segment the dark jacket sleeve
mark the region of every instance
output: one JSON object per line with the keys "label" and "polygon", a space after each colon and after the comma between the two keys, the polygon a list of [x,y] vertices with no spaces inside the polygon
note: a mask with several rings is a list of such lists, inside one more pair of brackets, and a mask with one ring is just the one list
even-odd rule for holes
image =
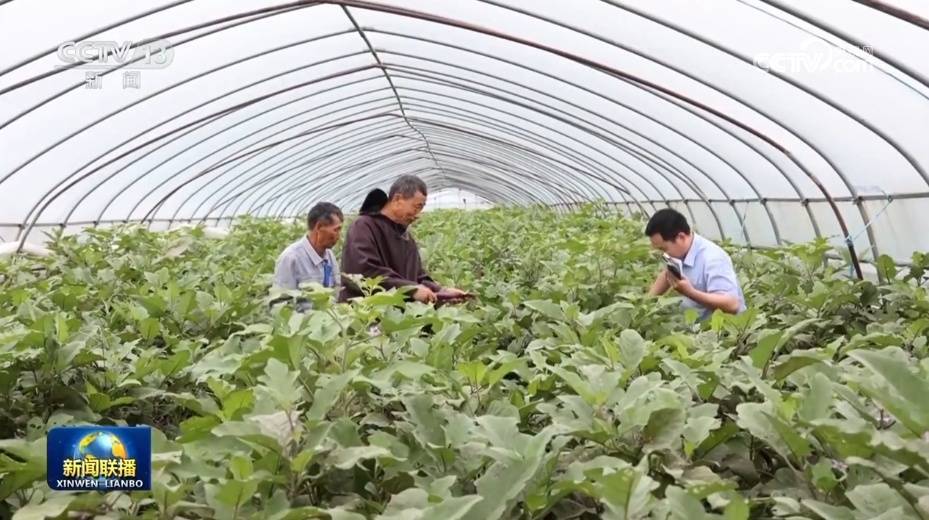
{"label": "dark jacket sleeve", "polygon": [[366,223],[361,222],[351,228],[351,237],[346,241],[345,252],[346,265],[342,270],[347,274],[361,274],[364,278],[384,277],[380,285],[386,289],[415,285],[419,282],[406,279],[390,267],[382,256],[376,242],[373,229]]}
{"label": "dark jacket sleeve", "polygon": [[421,284],[427,287],[431,290],[435,292],[439,292],[442,288],[439,284],[434,281],[426,272],[421,263],[420,264],[419,275],[417,280],[419,284]]}

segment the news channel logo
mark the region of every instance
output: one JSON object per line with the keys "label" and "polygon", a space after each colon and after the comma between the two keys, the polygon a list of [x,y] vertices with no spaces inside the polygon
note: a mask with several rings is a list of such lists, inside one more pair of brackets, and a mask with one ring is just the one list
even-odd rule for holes
{"label": "news channel logo", "polygon": [[99,426],[64,426],[51,429],[48,434],[47,445],[47,482],[52,490],[70,490],[131,491],[151,489],[151,428],[147,426],[123,427]]}
{"label": "news channel logo", "polygon": [[57,51],[58,58],[62,63],[59,67],[76,68],[94,70],[107,70],[116,66],[121,66],[125,69],[162,69],[168,67],[173,62],[174,54],[173,44],[164,38],[158,40],[137,42],[131,41],[94,40],[74,41],[69,41],[59,44]]}

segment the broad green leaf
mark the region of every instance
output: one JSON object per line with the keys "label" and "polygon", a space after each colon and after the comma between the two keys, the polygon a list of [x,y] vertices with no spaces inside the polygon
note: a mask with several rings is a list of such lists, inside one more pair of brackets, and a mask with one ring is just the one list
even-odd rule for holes
{"label": "broad green leaf", "polygon": [[762,369],[771,358],[774,353],[784,334],[785,331],[777,330],[770,332],[759,339],[757,346],[750,351],[749,355],[755,368]]}
{"label": "broad green leaf", "polygon": [[835,506],[822,502],[814,500],[803,500],[803,506],[817,514],[825,520],[856,520],[852,511],[845,507],[839,506]]}
{"label": "broad green leaf", "polygon": [[703,520],[708,517],[703,506],[699,500],[680,488],[675,486],[671,486],[666,491],[666,497],[669,502],[671,515],[669,519],[678,520]]}
{"label": "broad green leaf", "polygon": [[641,473],[637,468],[626,468],[606,476],[601,479],[597,487],[600,499],[607,506],[607,514],[603,517],[610,520],[632,520],[646,518],[657,500],[651,493],[658,488],[659,484],[646,475]]}
{"label": "broad green leaf", "polygon": [[847,492],[846,496],[855,507],[856,511],[870,518],[875,518],[896,508],[900,508],[906,516],[898,516],[901,520],[908,519],[919,520],[909,503],[896,491],[885,483],[866,485],[860,485]]}
{"label": "broad green leaf", "polygon": [[289,371],[287,365],[273,358],[268,360],[265,370],[263,375],[258,378],[264,385],[257,387],[262,391],[267,393],[280,406],[286,409],[291,409],[298,400],[300,400],[301,392],[297,382],[299,375],[298,373]]}
{"label": "broad green leaf", "polygon": [[646,351],[646,347],[645,342],[638,332],[631,330],[624,330],[620,333],[619,342],[620,360],[625,368],[627,376],[637,369],[644,358]]}
{"label": "broad green leaf", "polygon": [[75,501],[78,497],[72,494],[56,494],[51,496],[48,500],[40,504],[29,504],[17,510],[12,517],[13,520],[44,520],[48,518],[57,518],[66,511],[71,503]]}
{"label": "broad green leaf", "polygon": [[799,353],[792,356],[786,361],[778,365],[774,368],[773,373],[775,380],[779,382],[785,379],[790,375],[800,369],[822,362],[822,360],[815,357],[811,354],[805,353]]}
{"label": "broad green leaf", "polygon": [[685,414],[682,408],[670,408],[658,410],[652,414],[647,425],[643,430],[644,448],[646,452],[669,449],[674,450],[680,447],[681,439],[685,423]]}
{"label": "broad green leaf", "polygon": [[749,520],[750,514],[750,509],[748,501],[743,497],[733,492],[730,497],[730,503],[725,507],[723,517],[724,520]]}
{"label": "broad green leaf", "polygon": [[895,347],[889,347],[881,351],[859,350],[851,352],[849,356],[862,363],[873,374],[870,378],[861,382],[868,394],[888,410],[916,435],[921,435],[929,430],[929,397],[929,381],[914,374],[910,367],[899,358],[906,353]]}
{"label": "broad green leaf", "polygon": [[553,434],[551,430],[544,430],[527,440],[521,451],[521,457],[517,459],[505,459],[495,461],[482,476],[475,481],[477,493],[482,499],[470,509],[464,518],[468,520],[481,520],[504,517],[517,497],[524,492],[531,479],[535,476],[542,464],[546,447]]}
{"label": "broad green leaf", "polygon": [[533,310],[554,321],[561,322],[566,320],[563,309],[555,303],[549,300],[530,300],[523,302],[525,306]]}
{"label": "broad green leaf", "polygon": [[254,480],[240,481],[234,480],[230,480],[220,484],[207,484],[204,486],[207,504],[213,509],[218,520],[230,520],[234,519],[239,508],[251,500],[258,487],[258,482]]}
{"label": "broad green leaf", "polygon": [[360,446],[348,448],[336,448],[327,459],[326,463],[343,470],[353,468],[359,461],[383,457],[392,457],[391,452],[384,448],[377,446]]}
{"label": "broad green leaf", "polygon": [[432,406],[433,402],[431,396],[422,394],[409,397],[403,400],[412,422],[416,426],[415,432],[419,441],[428,446],[446,446],[446,441],[440,418],[438,416]]}
{"label": "broad green leaf", "polygon": [[809,422],[826,417],[832,400],[832,383],[824,374],[818,373],[812,378],[810,385],[810,390],[805,396],[798,411],[798,416],[803,420]]}
{"label": "broad green leaf", "polygon": [[331,409],[335,404],[343,390],[358,372],[353,370],[341,374],[333,378],[324,386],[315,392],[312,406],[307,415],[307,419],[314,421],[323,420]]}

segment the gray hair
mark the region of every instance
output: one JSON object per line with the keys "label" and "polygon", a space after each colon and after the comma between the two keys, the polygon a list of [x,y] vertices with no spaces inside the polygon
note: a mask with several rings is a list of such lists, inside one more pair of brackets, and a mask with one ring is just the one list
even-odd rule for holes
{"label": "gray hair", "polygon": [[389,199],[393,199],[397,194],[405,198],[409,198],[414,196],[418,193],[422,193],[424,196],[428,195],[427,187],[424,181],[418,177],[413,175],[403,175],[396,180],[391,186],[389,192]]}
{"label": "gray hair", "polygon": [[340,208],[334,204],[327,202],[320,202],[312,207],[307,216],[307,223],[308,229],[313,229],[316,225],[318,223],[322,222],[326,224],[331,224],[336,216],[340,221],[344,220],[343,214]]}

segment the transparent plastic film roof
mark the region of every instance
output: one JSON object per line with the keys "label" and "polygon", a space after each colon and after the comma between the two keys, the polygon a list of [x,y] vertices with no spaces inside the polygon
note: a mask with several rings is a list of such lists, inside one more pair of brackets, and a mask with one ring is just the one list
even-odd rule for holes
{"label": "transparent plastic film roof", "polygon": [[353,211],[371,188],[386,188],[399,174],[419,174],[434,192],[459,189],[492,204],[541,204],[565,208],[585,201],[606,200],[625,212],[649,213],[668,204],[683,211],[703,235],[755,246],[775,246],[822,237],[847,248],[863,263],[885,254],[904,264],[916,250],[929,250],[925,221],[929,206],[929,3],[924,0],[729,0],[707,1],[524,0],[256,1],[183,0],[170,2],[8,0],[0,5],[0,237],[6,242],[36,240],[51,226],[71,227],[135,221],[162,228],[184,222],[223,223],[241,215],[289,217],[302,215],[316,201],[327,200]]}

